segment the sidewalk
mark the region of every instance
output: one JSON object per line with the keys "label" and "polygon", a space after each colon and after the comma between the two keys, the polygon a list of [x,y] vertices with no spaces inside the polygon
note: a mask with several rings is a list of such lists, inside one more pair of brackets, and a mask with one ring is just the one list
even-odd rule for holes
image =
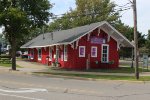
{"label": "sidewalk", "polygon": [[17,73],[30,74],[34,72],[38,72],[43,70],[47,70],[48,68],[48,66],[37,63],[27,61],[17,60],[16,63],[18,65],[22,67],[20,68],[16,68],[16,71],[12,71],[11,68],[12,67],[6,67],[0,66],[0,72],[10,72]]}
{"label": "sidewalk", "polygon": [[[20,71],[25,72],[32,72],[30,73],[35,72],[50,72],[48,71],[49,67],[50,66],[43,65],[38,63],[26,61],[16,61],[18,62],[16,63],[24,68],[19,68]],[[64,74],[62,73],[75,74],[82,74],[97,75],[109,75],[124,76],[134,76],[134,73],[129,74],[131,73],[109,73],[95,72],[89,72],[75,71],[67,71],[55,70],[51,71],[54,73],[60,73]],[[145,76],[149,75],[150,77],[150,73],[142,73],[141,75]]]}
{"label": "sidewalk", "polygon": [[38,63],[27,61],[18,60],[16,63],[18,63],[16,64],[20,66],[24,68],[16,68],[20,71],[25,72],[32,72],[30,73],[35,72],[37,72],[43,70],[47,70],[48,68],[48,66]]}
{"label": "sidewalk", "polygon": [[[21,66],[23,68],[18,68],[16,69],[20,71],[17,72],[27,73],[40,72],[50,72],[48,71],[49,67],[50,66],[48,66],[38,63],[26,61],[18,60],[17,63],[17,65]],[[82,74],[97,75],[108,75],[123,76],[134,76],[134,73],[110,73],[96,72],[89,72],[75,71],[66,71],[62,70],[64,71],[58,70],[53,70],[52,73],[60,73],[64,74],[62,73],[75,74]],[[140,76],[150,76],[150,72],[142,72],[144,73],[140,73]],[[0,66],[0,70],[3,71],[9,71],[10,69],[11,68],[3,67]]]}

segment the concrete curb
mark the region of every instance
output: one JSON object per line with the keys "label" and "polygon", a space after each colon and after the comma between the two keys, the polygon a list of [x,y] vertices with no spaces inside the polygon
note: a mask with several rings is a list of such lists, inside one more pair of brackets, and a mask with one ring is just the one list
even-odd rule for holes
{"label": "concrete curb", "polygon": [[[20,70],[16,70],[16,71],[9,69],[11,68],[4,67],[0,67],[0,72],[6,72],[16,74],[23,74],[32,75],[41,76],[48,77],[52,78],[50,77],[56,78],[60,78],[73,79],[80,80],[95,81],[99,81],[103,80],[108,81],[114,81],[129,82],[141,82],[141,83],[145,82],[145,81],[141,81],[127,80],[117,80],[103,79],[99,79],[87,78],[79,77],[71,76],[55,75],[49,74],[35,73],[36,72],[45,72],[47,71],[39,70],[29,71],[28,69],[28,71],[18,68]],[[58,73],[62,74],[60,73],[64,74],[62,73],[74,74],[72,73],[77,74],[82,74],[97,75],[107,75],[122,76],[134,76],[134,74],[132,74],[124,73],[126,74],[122,73],[101,73],[89,72],[85,72],[69,71],[53,71],[53,73]],[[150,73],[143,73],[139,76],[150,76]],[[148,81],[146,81],[146,82],[150,82]]]}
{"label": "concrete curb", "polygon": [[40,76],[44,77],[55,78],[59,78],[72,79],[79,80],[92,81],[103,81],[101,80],[110,82],[114,81],[112,82],[124,82],[137,83],[145,83],[150,81],[141,81],[127,80],[116,80],[104,79],[100,79],[86,78],[80,77],[70,76],[58,75],[48,74],[36,73],[32,73],[32,75]]}

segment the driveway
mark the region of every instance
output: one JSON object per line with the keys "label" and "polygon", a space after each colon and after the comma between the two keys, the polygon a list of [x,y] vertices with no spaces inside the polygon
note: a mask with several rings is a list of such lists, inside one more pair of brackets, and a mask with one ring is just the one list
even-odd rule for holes
{"label": "driveway", "polygon": [[27,61],[18,60],[16,61],[17,65],[21,66],[23,68],[16,68],[20,71],[25,72],[37,72],[38,70],[38,72],[43,70],[47,70],[49,66],[38,63]]}
{"label": "driveway", "polygon": [[[30,73],[35,72],[47,72],[50,67],[51,66],[44,65],[40,63],[27,61],[18,60],[17,63],[17,65],[21,66],[23,68],[17,68],[19,71],[24,72]],[[83,74],[98,75],[109,75],[124,76],[134,76],[134,73],[109,73],[95,72],[89,72],[75,71],[63,71],[55,70],[52,72],[59,73],[68,73]],[[150,76],[150,72],[143,72],[139,74],[142,76]]]}

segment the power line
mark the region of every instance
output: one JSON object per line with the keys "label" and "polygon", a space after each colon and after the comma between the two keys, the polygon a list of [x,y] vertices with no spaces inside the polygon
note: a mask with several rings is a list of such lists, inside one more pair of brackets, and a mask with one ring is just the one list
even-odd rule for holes
{"label": "power line", "polygon": [[[89,16],[93,15],[94,16],[99,14],[101,13],[94,13],[80,14],[81,15],[77,14],[79,15],[69,16],[64,16],[68,14],[67,13],[63,14],[55,15],[52,15],[54,16],[49,19],[55,19],[68,18],[73,18],[85,16]],[[131,9],[131,6],[126,7],[117,9],[114,9],[114,12],[121,12]]]}

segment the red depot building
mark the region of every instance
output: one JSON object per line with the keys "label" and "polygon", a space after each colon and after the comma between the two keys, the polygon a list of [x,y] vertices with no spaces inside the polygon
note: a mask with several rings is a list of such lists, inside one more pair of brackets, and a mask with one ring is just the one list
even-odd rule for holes
{"label": "red depot building", "polygon": [[29,56],[29,60],[36,62],[39,62],[43,64],[47,64],[51,65],[54,64],[58,64],[61,68],[78,69],[101,68],[115,68],[119,67],[119,50],[121,46],[124,47],[133,47],[132,43],[125,37],[107,22],[103,21],[104,22],[100,22],[78,27],[72,29],[64,30],[48,33],[42,34],[27,43],[20,47],[28,49]]}

